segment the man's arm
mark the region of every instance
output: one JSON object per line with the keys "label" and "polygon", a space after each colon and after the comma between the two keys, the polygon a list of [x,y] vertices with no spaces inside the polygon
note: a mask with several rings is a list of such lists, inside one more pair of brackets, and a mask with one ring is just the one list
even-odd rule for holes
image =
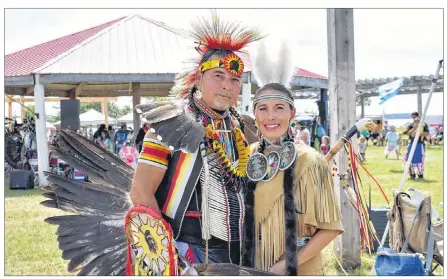
{"label": "man's arm", "polygon": [[414,125],[410,125],[406,128],[408,129],[403,133],[410,136],[411,136],[413,132],[414,132],[416,128],[415,129]]}
{"label": "man's arm", "polygon": [[157,201],[155,197],[155,194],[165,174],[166,170],[158,167],[142,163],[138,163],[135,174],[133,179],[132,186],[130,194],[131,199],[134,205],[140,204],[146,206],[151,207],[160,212]]}
{"label": "man's arm", "polygon": [[143,144],[143,148],[141,152],[140,157],[132,183],[132,186],[130,194],[131,199],[134,205],[140,204],[148,206],[160,211],[158,204],[155,198],[155,194],[166,172],[168,164],[168,159],[171,152],[164,144],[155,139],[155,136],[149,132],[145,137]]}

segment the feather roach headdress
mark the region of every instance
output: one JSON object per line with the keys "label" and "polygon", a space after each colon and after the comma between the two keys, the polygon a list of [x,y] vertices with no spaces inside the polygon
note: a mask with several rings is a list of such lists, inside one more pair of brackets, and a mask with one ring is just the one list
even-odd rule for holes
{"label": "feather roach headdress", "polygon": [[[244,47],[253,42],[263,38],[259,29],[250,29],[240,26],[240,23],[236,22],[231,23],[222,21],[216,13],[212,11],[212,18],[210,22],[203,18],[192,24],[192,29],[189,34],[197,45],[198,57],[192,60],[192,66],[182,73],[178,74],[175,80],[175,84],[170,93],[180,98],[186,98],[189,91],[196,81],[196,72],[199,68],[203,72],[209,69],[220,67],[227,69],[232,74],[236,76],[242,75],[244,66],[242,61],[237,54],[237,52],[242,52]],[[206,63],[200,63],[205,54],[212,50],[225,50],[233,52],[222,59],[202,61]]]}
{"label": "feather roach headdress", "polygon": [[[253,67],[253,73],[260,88],[256,93],[253,101],[253,105],[264,99],[279,98],[287,102],[292,106],[294,106],[293,98],[289,92],[284,92],[281,90],[276,90],[275,96],[269,94],[260,96],[257,94],[262,91],[264,86],[270,84],[279,84],[289,89],[290,87],[290,83],[294,70],[292,54],[286,43],[283,43],[278,54],[274,56],[277,57],[276,61],[272,60],[267,53],[265,45],[262,41],[254,58]],[[288,91],[290,90],[283,90]]]}

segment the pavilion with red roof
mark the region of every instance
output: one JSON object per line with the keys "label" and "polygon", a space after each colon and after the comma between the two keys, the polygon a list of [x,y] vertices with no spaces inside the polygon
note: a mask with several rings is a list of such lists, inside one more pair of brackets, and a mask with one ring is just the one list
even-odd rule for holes
{"label": "pavilion with red roof", "polygon": [[[78,97],[102,97],[133,96],[133,105],[139,104],[141,96],[168,96],[175,75],[189,65],[181,62],[195,54],[194,43],[186,31],[139,15],[130,15],[72,34],[19,51],[5,55],[5,95],[28,96],[34,95],[36,112],[39,116],[36,123],[38,154],[48,154],[48,148],[45,139],[45,97],[54,96],[76,99]],[[320,94],[327,94],[328,78],[297,67],[296,74],[291,82],[294,98],[314,98]],[[251,76],[251,63],[249,55],[242,55],[246,69],[243,78],[242,103],[244,107],[251,102],[250,97],[257,88],[255,77]],[[390,81],[381,79],[370,82],[357,82],[361,90],[370,90],[366,92],[372,96],[377,93],[373,89]],[[39,156],[40,170],[47,170],[48,156]],[[140,119],[134,114],[134,127],[139,127]],[[424,87],[432,82],[424,78]]]}

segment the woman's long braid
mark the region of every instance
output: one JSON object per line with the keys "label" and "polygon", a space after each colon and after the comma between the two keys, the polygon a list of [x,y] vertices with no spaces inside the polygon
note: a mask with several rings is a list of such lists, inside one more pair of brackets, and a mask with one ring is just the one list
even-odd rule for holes
{"label": "woman's long braid", "polygon": [[[285,170],[283,185],[284,191],[284,201],[285,225],[286,229],[285,231],[286,253],[286,271],[285,275],[291,276],[295,276],[298,274],[297,253],[297,219],[295,202],[294,195],[294,182],[295,182],[294,178],[295,160],[290,167]],[[293,133],[291,137],[288,141],[294,142]]]}
{"label": "woman's long braid", "polygon": [[[242,265],[249,267],[254,267],[255,263],[255,244],[259,236],[255,236],[254,205],[254,192],[256,188],[256,182],[249,180],[245,197],[245,208],[244,229],[244,233],[242,255]],[[261,140],[256,151],[262,154],[266,146],[265,141]]]}
{"label": "woman's long braid", "polygon": [[245,130],[245,126],[243,121],[240,115],[234,107],[230,107],[229,110],[230,114],[234,117],[236,118],[239,123],[240,128],[243,134]]}

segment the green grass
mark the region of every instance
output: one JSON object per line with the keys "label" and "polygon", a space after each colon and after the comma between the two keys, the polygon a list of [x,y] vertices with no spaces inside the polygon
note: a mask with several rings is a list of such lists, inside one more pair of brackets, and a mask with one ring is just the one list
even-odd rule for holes
{"label": "green grass", "polygon": [[[58,248],[56,232],[56,227],[45,223],[44,219],[48,217],[63,214],[60,210],[45,208],[39,204],[44,198],[40,189],[28,190],[10,190],[5,188],[5,275],[70,275],[66,271],[67,261],[62,260],[61,256],[62,252]],[[443,211],[439,204],[443,201],[443,150],[441,146],[428,146],[428,153],[426,180],[405,181],[404,189],[412,187],[431,195],[433,204],[438,213],[443,217]],[[392,188],[397,188],[402,177],[402,167],[401,160],[385,159],[383,153],[384,148],[371,146],[367,149],[367,158],[366,167],[379,182],[392,203]],[[367,197],[369,183],[371,183],[373,207],[382,207],[387,205],[376,185],[360,170],[364,188],[364,197]],[[333,252],[333,246],[331,243],[324,251],[328,275],[345,275],[340,269]],[[362,258],[362,267],[349,275],[372,275],[371,270],[374,263],[374,257],[364,254]],[[442,268],[438,268],[436,274],[442,275]],[[402,158],[406,148],[401,148]],[[4,185],[9,185],[7,180]]]}
{"label": "green grass", "polygon": [[[392,193],[392,189],[398,189],[402,177],[403,169],[402,159],[406,151],[406,147],[401,148],[401,154],[398,161],[394,154],[385,159],[384,152],[384,147],[377,147],[370,144],[366,152],[367,160],[364,165],[367,170],[372,174],[379,183],[391,204],[393,203]],[[425,169],[424,180],[411,180],[406,177],[402,190],[404,191],[409,188],[413,188],[421,191],[426,195],[431,195],[432,200],[432,204],[439,215],[443,218],[443,210],[439,203],[443,201],[443,146],[427,146],[427,159]],[[363,185],[363,197],[368,200],[369,185],[371,185],[371,202],[373,208],[384,207],[389,206],[374,181],[360,168],[360,175]],[[324,251],[328,275],[345,275],[340,269],[335,257],[332,243]],[[375,257],[364,253],[361,260],[362,266],[349,275],[376,275],[372,271]],[[438,267],[434,274],[438,275],[442,275],[443,271],[442,267]]]}
{"label": "green grass", "polygon": [[10,190],[5,188],[5,275],[69,275],[66,271],[67,262],[61,258],[61,252],[58,247],[56,232],[56,227],[45,223],[44,219],[51,216],[61,215],[61,211],[44,207],[38,204],[45,199],[41,194],[43,191],[39,189],[27,190]]}

